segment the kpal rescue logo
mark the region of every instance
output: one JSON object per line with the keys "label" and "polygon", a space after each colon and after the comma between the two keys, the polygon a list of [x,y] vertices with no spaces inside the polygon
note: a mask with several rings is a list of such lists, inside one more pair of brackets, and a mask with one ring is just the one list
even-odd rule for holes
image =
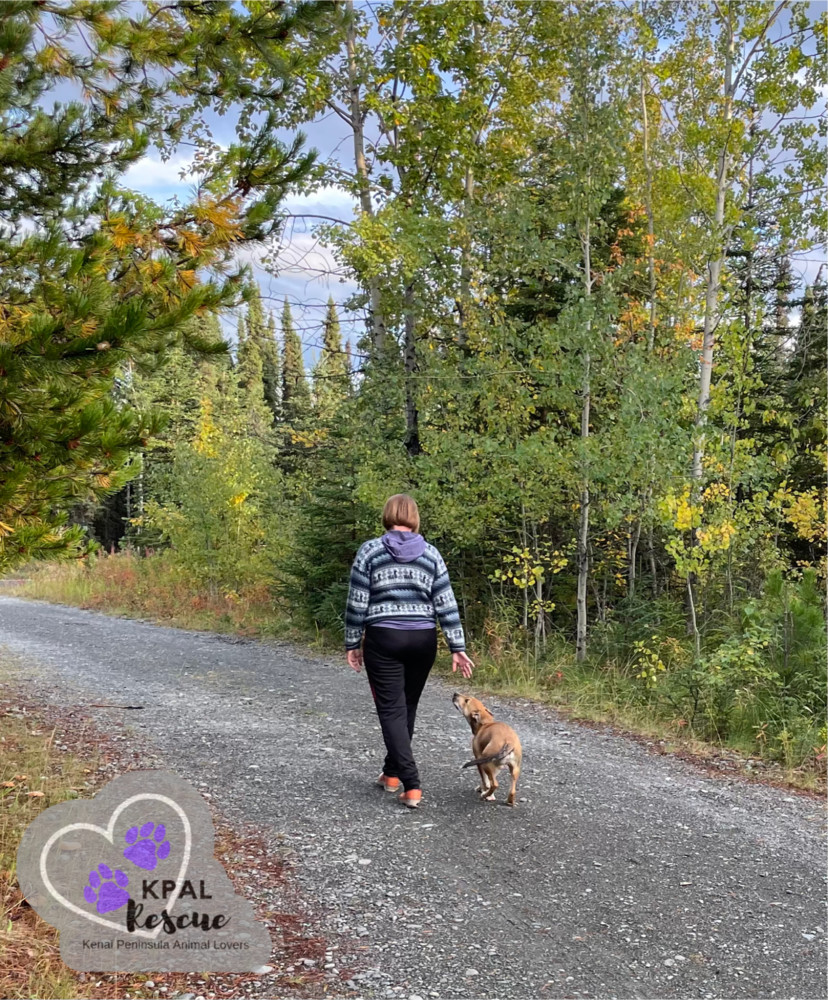
{"label": "kpal rescue logo", "polygon": [[272,948],[268,931],[254,919],[252,905],[235,893],[222,865],[213,858],[214,834],[211,815],[204,800],[189,783],[167,771],[134,771],[112,780],[92,800],[74,800],[51,807],[38,816],[25,832],[18,851],[18,879],[28,901],[44,919],[60,930],[61,955],[66,964],[79,971],[251,971],[267,962]]}

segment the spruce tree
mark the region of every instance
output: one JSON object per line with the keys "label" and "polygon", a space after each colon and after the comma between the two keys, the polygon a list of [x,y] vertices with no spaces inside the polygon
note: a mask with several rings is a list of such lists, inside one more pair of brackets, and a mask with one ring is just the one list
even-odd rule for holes
{"label": "spruce tree", "polygon": [[343,349],[339,321],[334,300],[329,298],[323,329],[322,345],[319,358],[313,371],[314,407],[317,420],[324,426],[328,426],[335,417],[343,400],[348,396],[348,378],[347,355]]}
{"label": "spruce tree", "polygon": [[271,578],[270,563],[279,552],[279,536],[283,519],[277,516],[276,501],[283,494],[272,443],[250,432],[248,389],[240,386],[238,369],[214,367],[206,376],[193,435],[174,442],[168,488],[164,498],[149,498],[143,519],[145,530],[156,530],[171,547],[177,560],[200,583],[213,592],[237,592]]}
{"label": "spruce tree", "polygon": [[272,313],[269,313],[263,335],[262,348],[263,382],[265,400],[273,416],[274,420],[278,422],[281,418],[281,370],[275,320]]}
{"label": "spruce tree", "polygon": [[239,320],[237,356],[241,386],[249,388],[249,403],[258,413],[262,413],[259,396],[270,414],[269,423],[279,419],[280,415],[279,359],[278,346],[275,335],[275,324],[271,314],[265,322],[259,287],[255,285],[250,294],[245,317]]}
{"label": "spruce tree", "polygon": [[307,426],[310,414],[310,393],[305,374],[302,346],[299,336],[294,326],[289,301],[285,298],[282,315],[282,335],[283,353],[282,376],[282,414],[285,423],[293,430],[304,430]]}
{"label": "spruce tree", "polygon": [[262,348],[262,333],[255,312],[252,321],[249,310],[244,325],[245,329],[243,338],[238,349],[238,359],[236,369],[241,406],[249,433],[254,436],[263,439],[270,439],[273,425],[273,415],[265,400]]}
{"label": "spruce tree", "polygon": [[243,315],[240,315],[237,322],[236,333],[236,359],[237,365],[241,363],[243,357],[247,326]]}
{"label": "spruce tree", "polygon": [[[205,389],[211,382],[213,370],[227,369],[230,361],[225,353],[205,354],[182,345],[175,345],[162,359],[152,358],[129,364],[115,382],[114,397],[120,406],[133,410],[152,412],[160,418],[159,429],[133,457],[133,464],[139,471],[122,489],[108,496],[99,504],[86,511],[86,518],[73,511],[72,522],[84,524],[93,537],[107,549],[119,546],[125,540],[134,545],[156,547],[160,541],[159,533],[147,531],[140,520],[146,501],[149,497],[164,503],[170,499],[170,466],[176,442],[191,438],[197,422]],[[222,344],[222,335],[217,317],[213,313],[191,319],[187,325],[187,334],[203,343]]]}
{"label": "spruce tree", "polygon": [[792,348],[786,357],[784,396],[792,415],[792,436],[796,449],[796,454],[790,470],[790,480],[795,489],[818,491],[824,495],[825,483],[825,459],[828,423],[826,392],[826,370],[828,366],[828,346],[826,342],[826,329],[828,325],[828,287],[820,275],[815,283],[807,287],[801,302],[801,316]]}
{"label": "spruce tree", "polygon": [[356,493],[358,460],[358,450],[353,447],[355,429],[346,410],[342,410],[340,419],[332,425],[323,444],[313,451],[314,462],[309,470],[310,479],[302,494],[293,519],[293,544],[278,564],[279,589],[296,613],[310,625],[341,633],[344,627],[343,615],[348,589],[348,569],[359,546],[376,522],[375,506],[359,499]]}
{"label": "spruce tree", "polygon": [[[240,382],[243,386],[247,385],[248,378],[262,380],[262,345],[264,334],[264,322],[260,297],[257,286],[253,286],[248,299],[245,315],[239,319],[238,336],[239,345],[237,353]],[[263,382],[261,387],[263,392]]]}

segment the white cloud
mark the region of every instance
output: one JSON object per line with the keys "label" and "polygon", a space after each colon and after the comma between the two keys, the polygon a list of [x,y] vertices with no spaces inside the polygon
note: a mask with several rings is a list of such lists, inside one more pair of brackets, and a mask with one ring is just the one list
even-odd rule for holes
{"label": "white cloud", "polygon": [[283,206],[287,212],[298,215],[304,212],[314,214],[325,214],[348,221],[353,215],[356,207],[356,202],[353,196],[341,187],[329,186],[313,192],[289,195],[284,201]]}
{"label": "white cloud", "polygon": [[[239,261],[251,265],[260,284],[268,283],[280,295],[288,291],[298,299],[309,300],[319,295],[323,303],[332,292],[337,299],[355,291],[356,287],[344,268],[338,263],[331,249],[322,245],[313,231],[326,220],[348,221],[353,218],[356,207],[355,199],[342,187],[328,186],[312,192],[290,194],[285,199],[281,207],[288,216],[277,254],[275,243],[271,248],[249,247],[239,250],[236,256]],[[157,154],[144,156],[126,172],[125,185],[153,197],[162,198],[186,194],[198,177],[192,172],[193,158],[177,155],[164,162]],[[275,258],[273,263],[263,264],[263,258],[269,254]]]}
{"label": "white cloud", "polygon": [[[318,237],[310,232],[293,231],[289,229],[277,248],[247,248],[239,251],[237,259],[278,277],[295,281],[299,280],[324,288],[340,283],[340,279],[348,277],[347,272],[336,259],[331,249],[321,244]],[[274,257],[273,263],[262,263],[264,256]]]}
{"label": "white cloud", "polygon": [[[135,190],[149,194],[156,194],[160,191],[172,193],[178,191],[182,192],[193,184],[196,176],[192,174],[193,158],[177,154],[164,162],[159,156],[146,155],[130,167],[124,176],[125,185]],[[182,171],[190,176],[181,177]]]}

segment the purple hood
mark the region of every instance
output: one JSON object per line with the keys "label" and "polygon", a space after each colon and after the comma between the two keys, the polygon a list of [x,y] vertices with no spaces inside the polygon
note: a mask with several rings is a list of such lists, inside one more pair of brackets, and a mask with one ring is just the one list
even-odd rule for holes
{"label": "purple hood", "polygon": [[394,530],[386,533],[380,538],[385,548],[397,562],[406,563],[413,561],[423,554],[427,543],[419,533]]}

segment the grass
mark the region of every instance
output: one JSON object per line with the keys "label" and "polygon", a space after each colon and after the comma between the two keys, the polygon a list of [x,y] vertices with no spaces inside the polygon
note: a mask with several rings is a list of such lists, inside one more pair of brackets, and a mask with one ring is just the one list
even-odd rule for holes
{"label": "grass", "polygon": [[[487,693],[541,701],[577,722],[608,726],[640,741],[658,753],[672,753],[713,769],[806,791],[825,793],[826,783],[824,733],[820,732],[820,720],[813,720],[797,734],[797,748],[783,742],[775,746],[763,737],[764,727],[752,726],[749,711],[725,738],[711,732],[704,718],[695,729],[673,704],[657,692],[647,693],[630,673],[607,661],[592,660],[578,665],[567,649],[552,647],[544,660],[537,664],[518,653],[503,650],[495,660],[485,655],[476,659],[474,685],[485,700]],[[450,680],[452,673],[446,665],[437,671]]]}
{"label": "grass", "polygon": [[210,592],[195,586],[191,576],[163,554],[142,558],[129,551],[112,556],[99,556],[82,562],[37,564],[22,571],[22,582],[6,588],[6,592],[53,603],[61,603],[121,616],[143,618],[178,627],[252,636],[296,636],[283,614],[277,610],[266,586],[253,587],[237,592]]}
{"label": "grass", "polygon": [[[681,740],[687,737],[680,720],[654,715],[652,706],[642,703],[639,692],[631,681],[614,670],[605,669],[590,663],[579,666],[569,654],[552,655],[538,665],[517,653],[504,652],[495,660],[485,656],[476,659],[474,683],[483,695],[494,694],[539,701],[552,706],[564,714],[576,720],[609,725],[645,736]],[[449,677],[451,671],[440,671]]]}
{"label": "grass", "polygon": [[[536,700],[550,705],[577,721],[610,725],[638,738],[645,737],[659,751],[676,752],[707,763],[714,760],[736,773],[744,773],[805,790],[825,790],[825,753],[819,733],[819,720],[796,735],[797,745],[772,746],[762,739],[763,728],[748,713],[737,730],[723,736],[705,726],[694,729],[676,705],[663,698],[648,696],[630,673],[603,659],[576,664],[568,645],[552,642],[546,656],[538,663],[500,642],[481,654],[475,651],[474,687],[480,694],[490,693]],[[29,569],[13,591],[21,596],[131,617],[146,618],[169,625],[256,637],[285,637],[331,651],[340,649],[339,636],[304,630],[290,620],[288,610],[277,605],[265,585],[240,592],[206,593],[165,553],[143,558],[128,552],[80,563],[44,564]],[[437,672],[452,678],[445,652],[438,659]]]}

